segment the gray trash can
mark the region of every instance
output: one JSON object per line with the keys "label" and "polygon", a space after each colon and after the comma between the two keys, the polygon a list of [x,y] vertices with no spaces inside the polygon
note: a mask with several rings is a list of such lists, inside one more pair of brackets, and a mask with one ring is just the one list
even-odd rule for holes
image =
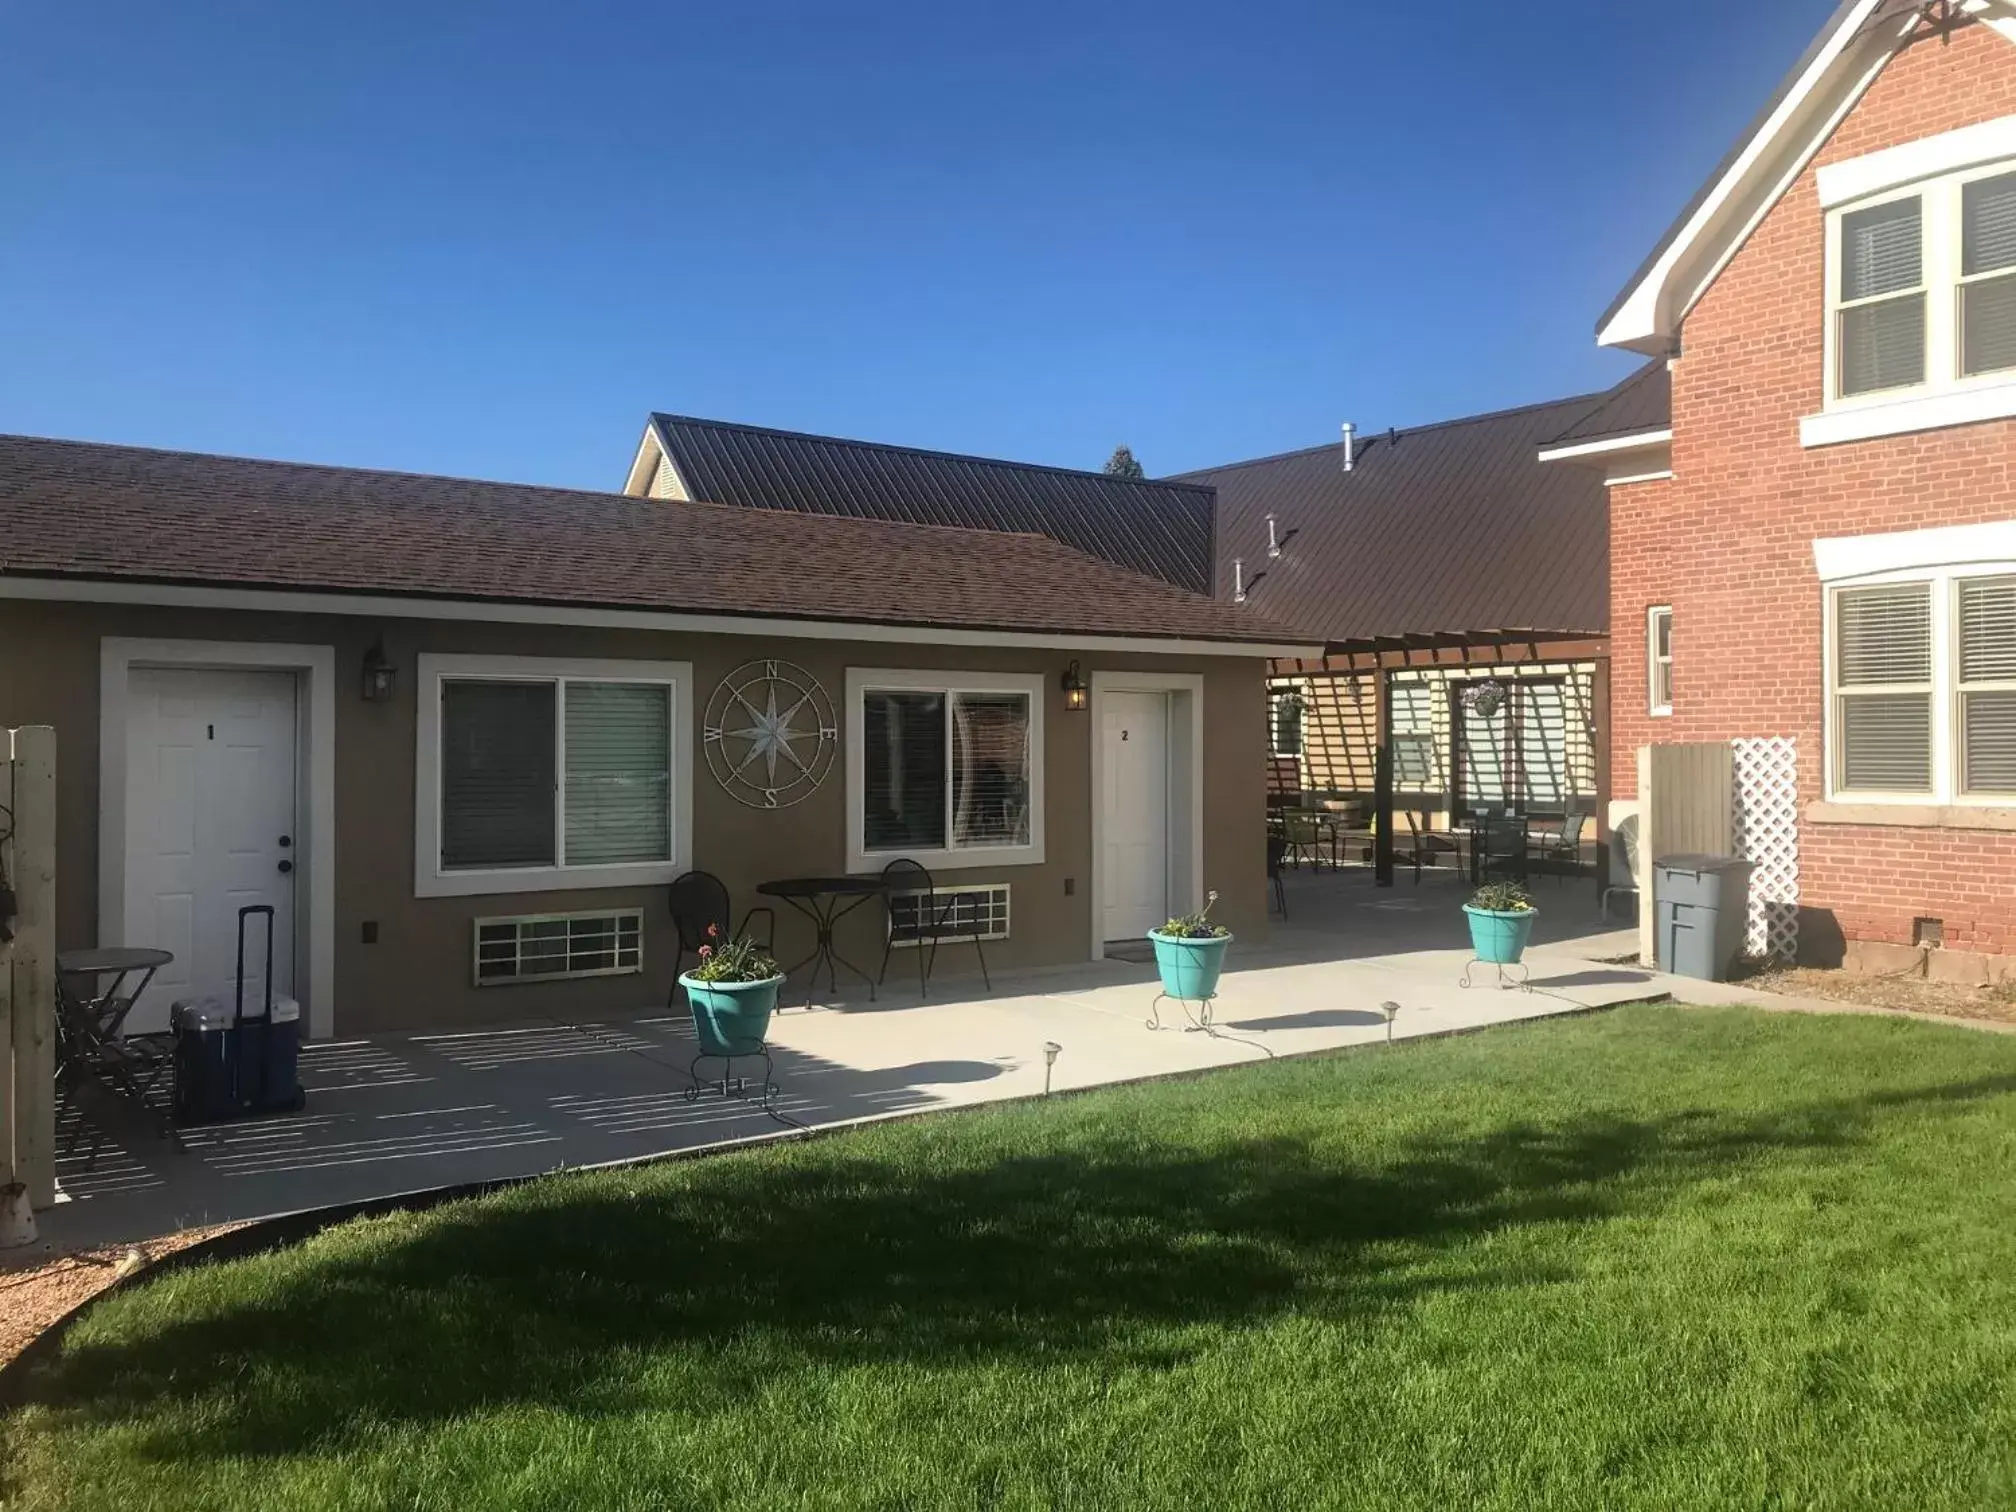
{"label": "gray trash can", "polygon": [[1748,883],[1753,864],[1737,857],[1695,854],[1660,857],[1654,863],[1657,965],[1666,972],[1721,982],[1740,955],[1746,933]]}

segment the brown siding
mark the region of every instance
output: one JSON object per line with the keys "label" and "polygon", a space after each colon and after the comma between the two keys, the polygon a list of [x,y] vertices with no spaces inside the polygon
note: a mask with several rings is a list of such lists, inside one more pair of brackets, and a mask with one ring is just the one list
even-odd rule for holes
{"label": "brown siding", "polygon": [[[1815,168],[2016,111],[2016,49],[1982,25],[1966,24],[1946,43],[1927,36],[1893,60],[1688,316],[1673,379],[1673,479],[1612,489],[1613,770],[1618,797],[1635,795],[1635,748],[1648,742],[1796,736],[1802,801],[1820,798],[1823,788],[1823,600],[1810,545],[1817,538],[2016,518],[2016,423],[2001,421],[1807,450],[1799,442],[1799,420],[1823,404],[1824,226]],[[1914,916],[1942,917],[1947,945],[1997,954],[2016,951],[2016,834],[1806,823],[1801,826],[1800,884],[1809,946],[1835,938],[1908,944]],[[1644,611],[1655,603],[1674,606],[1674,699],[1670,718],[1647,715]]]}
{"label": "brown siding", "polygon": [[[643,632],[0,602],[0,725],[51,724],[59,730],[59,949],[94,943],[97,910],[99,642],[105,636],[334,645],[336,668],[336,1029],[347,1034],[528,1016],[629,1011],[666,998],[675,946],[660,887],[424,899],[413,896],[414,750],[418,654],[432,652],[692,661],[701,704],[726,672],[753,658],[772,655],[804,664],[839,702],[847,667],[949,667],[1042,673],[1046,681],[1046,864],[946,873],[945,881],[1007,881],[1013,888],[1013,938],[989,949],[990,967],[1032,966],[1086,960],[1091,944],[1089,812],[1093,717],[1064,710],[1059,683],[1069,657],[1054,652],[660,634]],[[1252,760],[1251,732],[1264,720],[1264,665],[1256,659],[1078,655],[1084,669],[1202,669],[1205,680],[1205,881],[1223,894],[1215,914],[1249,939],[1267,929],[1263,845],[1264,774]],[[702,764],[693,774],[694,863],[723,877],[740,911],[756,900],[754,885],[767,878],[845,870],[844,765],[838,761],[823,787],[802,805],[778,813],[753,810],[728,799]],[[607,904],[645,907],[645,976],[478,989],[469,985],[470,925],[475,917],[580,910]],[[379,636],[400,674],[396,701],[369,705],[357,695],[354,672]],[[880,912],[869,906],[842,925],[842,953],[871,970],[880,960]],[[810,949],[810,924],[784,910],[779,951],[788,964]],[[360,943],[365,921],[379,924],[378,944]],[[968,969],[954,949],[940,963],[947,971]]]}

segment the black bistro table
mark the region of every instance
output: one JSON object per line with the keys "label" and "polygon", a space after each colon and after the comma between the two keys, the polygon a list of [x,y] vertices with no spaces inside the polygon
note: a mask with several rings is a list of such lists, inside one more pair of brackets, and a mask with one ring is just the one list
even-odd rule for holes
{"label": "black bistro table", "polygon": [[[173,953],[155,948],[113,947],[62,952],[56,957],[59,990],[71,989],[76,1007],[88,1016],[92,1027],[105,1039],[122,1036],[125,1019],[149,985],[156,972],[173,961]],[[73,984],[85,981],[92,983],[89,991],[75,992]]]}
{"label": "black bistro table", "polygon": [[838,993],[837,967],[843,967],[867,984],[871,1002],[875,1000],[875,983],[872,976],[840,955],[834,945],[834,927],[839,920],[864,905],[887,894],[886,885],[880,877],[842,875],[783,879],[760,883],[755,891],[780,900],[814,923],[816,934],[815,950],[786,973],[793,977],[808,964],[813,967],[807,986],[807,1002],[815,991],[819,969],[823,965],[827,971],[831,990]]}

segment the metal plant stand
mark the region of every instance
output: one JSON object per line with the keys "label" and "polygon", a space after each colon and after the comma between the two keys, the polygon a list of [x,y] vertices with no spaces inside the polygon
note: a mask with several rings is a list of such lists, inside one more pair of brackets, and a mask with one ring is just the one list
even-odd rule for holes
{"label": "metal plant stand", "polygon": [[[1151,1014],[1145,1021],[1147,1029],[1156,1030],[1179,1027],[1173,1023],[1165,1024],[1162,1019],[1161,1003],[1165,1001],[1176,1003],[1181,1009],[1186,1022],[1183,1026],[1185,1032],[1214,1032],[1213,1010],[1216,994],[1195,1000],[1178,997],[1164,991],[1157,994],[1151,1006]],[[1192,1002],[1196,1003],[1196,1011],[1192,1011]]]}
{"label": "metal plant stand", "polygon": [[[1530,970],[1524,961],[1509,963],[1492,963],[1473,956],[1463,967],[1460,986],[1466,989],[1474,986],[1493,985],[1502,990],[1532,991],[1528,981]],[[1490,967],[1495,974],[1495,980],[1488,979],[1472,982],[1472,967]]]}
{"label": "metal plant stand", "polygon": [[[749,1078],[733,1075],[733,1064],[738,1059],[761,1058],[763,1065],[760,1105],[767,1110],[774,1102],[780,1090],[773,1080],[773,1062],[766,1046],[737,1055],[724,1055],[704,1050],[695,1055],[688,1068],[689,1079],[692,1083],[685,1093],[686,1101],[696,1102],[704,1091],[718,1091],[722,1097],[749,1100]],[[699,1064],[708,1060],[722,1061],[722,1072],[718,1082],[712,1079],[703,1081],[698,1073]]]}

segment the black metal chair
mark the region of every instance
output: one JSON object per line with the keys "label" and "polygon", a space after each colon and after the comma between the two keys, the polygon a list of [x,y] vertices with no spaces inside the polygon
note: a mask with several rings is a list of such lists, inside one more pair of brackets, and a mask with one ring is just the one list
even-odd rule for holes
{"label": "black metal chair", "polygon": [[1526,821],[1516,816],[1487,816],[1473,833],[1473,870],[1477,881],[1486,882],[1496,879],[1513,879],[1524,881],[1528,873]]}
{"label": "black metal chair", "polygon": [[1271,883],[1274,901],[1282,918],[1286,920],[1288,913],[1284,877],[1284,863],[1288,847],[1286,836],[1269,833],[1267,837],[1267,874]]}
{"label": "black metal chair", "polygon": [[879,980],[884,982],[895,941],[899,907],[903,912],[906,935],[915,942],[919,957],[920,995],[928,996],[928,980],[939,943],[972,943],[988,990],[992,989],[979,932],[958,922],[957,911],[963,895],[957,892],[937,896],[929,871],[914,860],[903,858],[890,862],[882,871],[886,925],[884,955]]}
{"label": "black metal chair", "polygon": [[[721,938],[729,935],[733,906],[726,885],[711,873],[695,870],[681,875],[669,886],[668,903],[679,941],[672,984],[668,991],[668,1011],[676,1004],[679,976],[689,953],[697,960],[699,950],[708,943],[710,926]],[[762,947],[773,952],[776,926],[774,909],[760,905],[747,910],[736,933],[748,935],[751,924],[759,915],[767,922]]]}
{"label": "black metal chair", "polygon": [[[172,1079],[174,1048],[171,1036],[164,1034],[127,1035],[115,1026],[124,1013],[103,1014],[61,971],[57,975],[55,1035],[57,1086],[74,1100],[81,1083],[94,1080],[156,1120],[161,1133],[181,1148],[166,1086]],[[73,1149],[85,1126],[80,1113],[67,1141]]]}

